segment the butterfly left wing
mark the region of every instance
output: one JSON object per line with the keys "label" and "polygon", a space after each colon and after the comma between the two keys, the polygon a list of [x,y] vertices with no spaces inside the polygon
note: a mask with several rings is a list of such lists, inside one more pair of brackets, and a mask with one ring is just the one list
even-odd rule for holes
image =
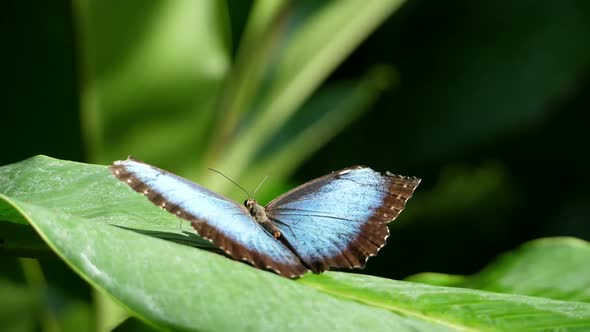
{"label": "butterfly left wing", "polygon": [[384,175],[367,167],[356,166],[338,171],[311,181],[296,188],[278,197],[267,205],[266,212],[268,216],[282,232],[283,239],[300,258],[313,272],[318,273],[331,267],[362,268],[369,257],[374,256],[385,243],[389,233],[387,223],[395,219],[404,208],[406,203],[420,182],[419,178],[394,175],[388,172]]}
{"label": "butterfly left wing", "polygon": [[180,217],[189,221],[200,236],[211,242],[235,259],[245,261],[259,268],[271,270],[281,275],[292,278],[303,275],[307,270],[296,255],[271,235],[266,232],[250,215],[244,207],[224,197],[188,180],[148,164],[130,158],[123,161],[116,161],[110,168],[113,174],[120,180],[126,183],[136,191],[144,194],[153,203]]}

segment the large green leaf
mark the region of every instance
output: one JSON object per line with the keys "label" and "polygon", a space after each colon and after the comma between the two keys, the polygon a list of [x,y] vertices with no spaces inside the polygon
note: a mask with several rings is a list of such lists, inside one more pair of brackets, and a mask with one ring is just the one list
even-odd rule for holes
{"label": "large green leaf", "polygon": [[[37,157],[0,169],[0,197],[25,217],[55,252],[92,285],[107,292],[139,317],[160,327],[196,330],[234,330],[240,328],[255,330],[302,329],[349,329],[369,328],[373,330],[391,329],[401,324],[418,324],[392,314],[383,317],[383,312],[351,302],[343,302],[292,281],[228,259],[217,254],[200,250],[178,243],[181,236],[187,237],[182,243],[190,243],[195,236],[191,229],[180,232],[177,218],[156,208],[146,200],[112,177],[105,167],[66,162],[43,157]],[[286,306],[291,298],[299,300]]]}
{"label": "large green leaf", "polygon": [[[229,259],[213,252],[197,249],[202,243],[187,225],[181,227],[177,218],[155,207],[143,197],[115,179],[105,167],[62,161],[40,156],[0,168],[0,198],[4,205],[21,214],[55,253],[93,286],[109,294],[140,319],[158,328],[203,331],[249,330],[264,331],[289,330],[347,330],[404,331],[427,330],[455,331],[462,330],[476,331],[487,330],[534,331],[545,329],[590,329],[590,304],[577,302],[427,285],[347,273],[328,272],[321,275],[308,275],[295,282]],[[590,258],[586,250],[586,260]]]}
{"label": "large green leaf", "polygon": [[590,243],[574,238],[551,238],[532,241],[515,250],[503,255],[486,267],[483,271],[471,276],[464,276],[433,273],[425,273],[412,276],[407,280],[437,285],[452,286],[477,289],[496,292],[529,295],[571,301],[590,302],[590,265],[588,261],[590,254]]}

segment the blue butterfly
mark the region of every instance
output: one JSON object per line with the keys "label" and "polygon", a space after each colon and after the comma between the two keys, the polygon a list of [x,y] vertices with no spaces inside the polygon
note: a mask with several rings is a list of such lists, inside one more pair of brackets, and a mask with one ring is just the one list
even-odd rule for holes
{"label": "blue butterfly", "polygon": [[299,186],[276,198],[264,208],[251,198],[247,199],[243,206],[188,180],[130,157],[126,160],[114,162],[110,169],[115,176],[138,192],[143,193],[153,203],[190,222],[198,234],[221,249],[230,257],[247,262],[258,268],[270,270],[285,277],[296,278],[310,270],[317,274],[331,267],[344,268],[362,268],[369,257],[374,256],[385,245],[389,232],[387,224],[398,216],[420,182],[420,178],[395,175],[388,172],[382,174],[367,167],[357,166],[346,168],[321,177]]}

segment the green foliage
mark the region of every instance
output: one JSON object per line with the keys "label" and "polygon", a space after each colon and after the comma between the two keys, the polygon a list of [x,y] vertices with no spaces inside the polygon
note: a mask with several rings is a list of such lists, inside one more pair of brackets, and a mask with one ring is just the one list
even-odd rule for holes
{"label": "green foliage", "polygon": [[[586,290],[590,289],[590,279],[585,276],[590,275],[590,265],[586,264],[590,252],[590,246],[587,242],[573,238],[548,238],[527,243],[515,250],[500,257],[486,267],[483,271],[471,276],[460,276],[431,273],[424,273],[408,277],[406,280],[436,285],[470,288],[502,293],[528,295],[569,301],[590,302],[590,293]],[[551,280],[550,285],[546,284]]]}
{"label": "green foliage", "polygon": [[[287,176],[304,160],[352,121],[371,104],[381,90],[391,83],[391,68],[379,67],[370,70],[360,79],[327,86],[314,93],[325,79],[357,45],[399,6],[400,0],[376,1],[362,4],[352,1],[336,1],[321,6],[292,2],[259,1],[253,6],[236,55],[233,59],[228,4],[220,1],[190,1],[166,3],[137,1],[125,2],[77,0],[73,5],[79,51],[79,64],[82,131],[89,159],[96,163],[108,163],[131,154],[199,181],[212,188],[226,192],[235,189],[220,177],[205,177],[201,172],[208,167],[215,167],[230,175],[244,186],[251,187],[266,175],[273,175],[273,186],[282,186]],[[52,196],[43,196],[41,188],[49,188],[41,181],[19,189],[35,194],[21,203],[30,202],[86,219],[108,204],[122,213],[118,216],[111,214],[110,224],[134,229],[138,232],[193,246],[210,248],[209,244],[195,237],[194,231],[171,227],[179,224],[164,212],[130,219],[129,212],[134,206],[125,199],[115,203],[118,196],[100,195],[91,192],[102,183],[91,183],[95,179],[91,176],[67,188],[55,188]],[[8,234],[2,244],[4,253],[26,257],[51,257],[54,250],[48,250],[47,239],[33,231],[19,209],[3,200],[0,204],[0,214],[7,223],[0,223],[1,234]],[[111,329],[121,318],[122,312],[106,297],[100,292],[94,294],[96,330]],[[38,301],[42,308],[48,299],[41,297]],[[65,167],[74,173],[76,166]],[[18,185],[10,178],[4,178],[14,185]],[[79,193],[85,187],[88,195]],[[74,175],[66,172],[59,176]]]}
{"label": "green foliage", "polygon": [[[490,330],[531,331],[556,328],[590,328],[590,304],[576,301],[588,301],[587,297],[571,297],[572,292],[587,289],[587,269],[585,265],[566,272],[567,288],[556,288],[561,281],[551,274],[535,272],[553,268],[555,258],[564,268],[575,266],[590,259],[590,245],[580,240],[546,240],[533,246],[531,250],[518,250],[499,263],[493,264],[483,272],[505,288],[501,289],[489,282],[474,282],[463,286],[483,285],[494,292],[418,284],[347,273],[329,272],[319,275],[308,275],[294,282],[279,276],[195,247],[205,247],[190,227],[178,223],[177,218],[159,209],[112,176],[106,167],[63,161],[41,156],[0,168],[0,223],[19,223],[24,219],[33,227],[43,241],[78,274],[97,289],[107,293],[139,319],[157,328],[201,331],[250,330],[264,331],[289,330],[394,330],[398,331],[425,330]],[[539,293],[538,289],[562,289],[562,293]],[[512,286],[519,288],[514,292],[525,295],[502,294]],[[21,215],[22,219],[14,219],[10,209]],[[523,272],[534,273],[534,278],[523,277]],[[123,323],[135,326],[138,321]]]}
{"label": "green foliage", "polygon": [[[97,163],[108,163],[131,155],[198,180],[208,187],[224,192],[234,189],[228,181],[202,173],[209,167],[220,169],[247,187],[252,187],[266,175],[271,174],[276,182],[283,180],[307,157],[358,116],[391,81],[391,68],[373,68],[360,80],[325,87],[305,103],[327,77],[355,47],[401,4],[400,0],[362,2],[331,1],[302,16],[306,6],[288,2],[260,1],[253,6],[235,58],[232,64],[227,7],[222,1],[153,3],[142,11],[143,15],[134,17],[134,27],[113,38],[112,28],[125,21],[139,3],[129,3],[113,16],[112,3],[96,1],[75,1],[79,30],[82,37],[83,119],[91,160]],[[294,132],[292,123],[303,129]],[[273,153],[264,147],[274,145]],[[314,116],[297,116],[299,112]],[[134,38],[141,30],[142,38]]]}
{"label": "green foliage", "polygon": [[[82,147],[92,165],[38,157],[0,168],[0,292],[0,325],[3,331],[156,330],[442,330],[491,331],[590,330],[588,243],[574,238],[549,238],[530,242],[498,258],[480,272],[471,276],[425,273],[397,281],[349,273],[328,272],[291,281],[221,256],[188,225],[158,209],[112,177],[103,165],[131,154],[231,196],[234,192],[229,182],[205,172],[207,167],[219,169],[250,189],[268,174],[272,178],[259,195],[262,201],[288,187],[288,176],[336,135],[356,121],[358,131],[315,163],[336,169],[345,161],[377,164],[381,161],[425,178],[424,185],[393,228],[388,247],[368,265],[369,274],[375,266],[404,272],[385,255],[398,251],[395,261],[440,261],[440,270],[451,271],[470,254],[486,250],[481,238],[503,249],[513,245],[518,222],[532,224],[546,214],[562,226],[586,224],[588,185],[584,183],[583,126],[588,121],[572,121],[568,114],[556,118],[552,105],[576,91],[590,60],[584,31],[589,31],[582,1],[469,3],[456,6],[434,2],[410,2],[371,42],[375,50],[352,57],[358,71],[338,73],[325,83],[346,57],[402,4],[402,0],[284,1],[261,0],[257,2],[77,0],[38,7],[43,17],[14,18],[25,46],[8,42],[7,80],[11,85],[4,117],[5,160],[18,160],[41,152],[81,161]],[[518,168],[486,150],[476,166],[456,154],[535,126],[538,135],[505,149],[526,167]],[[365,117],[364,113],[389,86],[403,82],[397,95],[382,99],[380,114]],[[577,187],[544,177],[561,169],[574,172]],[[84,146],[73,138],[79,118]],[[546,124],[555,119],[562,122],[561,132]],[[400,66],[400,74],[389,65],[374,64],[382,60]],[[549,163],[529,158],[536,154],[550,157]],[[13,13],[16,3],[2,7]],[[511,209],[521,214],[504,218]],[[536,211],[546,201],[552,206]],[[420,231],[406,236],[412,226]],[[533,201],[535,209],[521,204]],[[470,240],[478,250],[467,249]]]}

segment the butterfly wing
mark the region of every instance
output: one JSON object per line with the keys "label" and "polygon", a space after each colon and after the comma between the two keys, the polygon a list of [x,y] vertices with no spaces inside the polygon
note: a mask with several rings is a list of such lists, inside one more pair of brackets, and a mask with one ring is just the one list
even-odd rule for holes
{"label": "butterfly wing", "polygon": [[226,198],[188,180],[153,166],[136,160],[131,157],[124,161],[116,161],[110,168],[113,174],[120,180],[126,183],[136,191],[145,194],[151,202],[184,219],[189,221],[200,236],[208,240],[224,251],[234,259],[248,262],[256,267],[271,270],[287,277],[296,277],[304,274],[307,270],[298,257],[280,242],[266,232],[250,215],[244,207]]}
{"label": "butterfly wing", "polygon": [[388,172],[384,175],[369,168],[358,166],[341,170],[308,182],[276,198],[266,208],[266,213],[281,231],[283,238],[298,255],[302,261],[316,273],[326,270],[329,266],[351,268],[363,267],[370,256],[374,256],[385,243],[389,233],[387,224],[398,216],[420,182],[419,178],[394,175]]}

